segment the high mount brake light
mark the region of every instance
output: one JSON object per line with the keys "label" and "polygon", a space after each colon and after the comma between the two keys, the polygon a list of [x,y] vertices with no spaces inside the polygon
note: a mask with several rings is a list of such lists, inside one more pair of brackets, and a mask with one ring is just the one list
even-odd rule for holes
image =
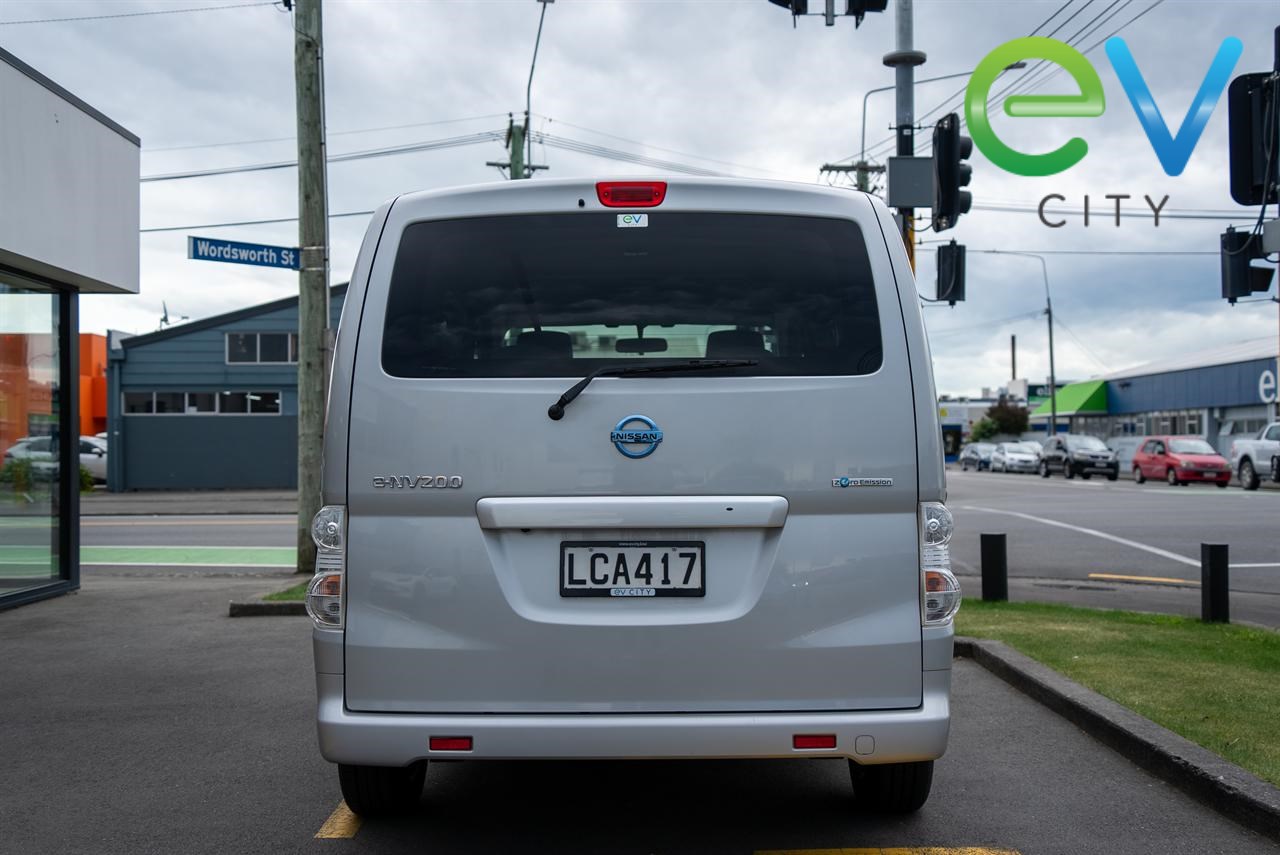
{"label": "high mount brake light", "polygon": [[601,204],[607,207],[642,208],[659,206],[665,198],[667,187],[666,182],[620,181],[618,182],[599,182],[596,186],[598,198]]}

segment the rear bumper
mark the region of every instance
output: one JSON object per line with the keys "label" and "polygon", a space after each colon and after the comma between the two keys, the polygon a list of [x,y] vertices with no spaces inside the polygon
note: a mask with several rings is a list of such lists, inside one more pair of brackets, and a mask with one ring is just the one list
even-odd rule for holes
{"label": "rear bumper", "polygon": [[1179,479],[1188,481],[1229,482],[1232,476],[1231,472],[1227,470],[1208,470],[1176,469],[1176,475]]}
{"label": "rear bumper", "polygon": [[[830,713],[632,714],[445,715],[356,713],[345,709],[342,674],[317,673],[319,743],[322,755],[331,762],[367,765],[400,766],[421,759],[620,759],[846,757],[867,764],[933,760],[945,753],[949,730],[950,670],[923,671],[923,702],[919,709]],[[433,752],[427,749],[430,736],[471,736],[475,747],[469,752]],[[836,734],[835,750],[795,750],[791,738],[798,734]]]}

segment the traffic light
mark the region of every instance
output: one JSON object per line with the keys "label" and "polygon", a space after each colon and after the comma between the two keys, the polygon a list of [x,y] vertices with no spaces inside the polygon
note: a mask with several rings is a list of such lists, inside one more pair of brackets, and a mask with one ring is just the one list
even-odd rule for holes
{"label": "traffic light", "polygon": [[1274,270],[1270,267],[1256,267],[1250,264],[1252,260],[1265,257],[1261,237],[1249,231],[1237,231],[1229,229],[1221,235],[1221,265],[1222,297],[1233,305],[1239,298],[1248,298],[1251,294],[1269,291]]}
{"label": "traffic light", "polygon": [[808,0],[769,0],[769,2],[787,9],[795,16],[804,15],[808,13]]}
{"label": "traffic light", "polygon": [[952,241],[938,247],[937,254],[936,302],[944,301],[953,306],[957,303],[965,300],[965,246]]}
{"label": "traffic light", "polygon": [[882,12],[886,11],[888,0],[847,0],[846,15],[855,17],[855,27],[860,25],[865,15],[869,12]]}
{"label": "traffic light", "polygon": [[933,138],[933,152],[935,183],[932,217],[933,230],[938,232],[952,228],[960,216],[970,211],[972,204],[972,194],[961,189],[971,183],[972,167],[964,162],[973,152],[973,142],[971,138],[960,133],[959,118],[956,113],[950,113],[940,119],[934,127]]}
{"label": "traffic light", "polygon": [[1239,204],[1249,206],[1280,202],[1280,118],[1276,115],[1280,107],[1280,76],[1269,72],[1242,75],[1231,82],[1228,92],[1230,180],[1230,195]]}

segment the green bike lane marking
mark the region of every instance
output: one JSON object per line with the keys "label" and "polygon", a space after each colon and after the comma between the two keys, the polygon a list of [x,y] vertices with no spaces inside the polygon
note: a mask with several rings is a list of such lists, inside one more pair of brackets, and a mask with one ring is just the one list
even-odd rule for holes
{"label": "green bike lane marking", "polygon": [[[296,565],[296,549],[292,547],[182,546],[82,546],[80,552],[82,566],[229,566],[252,567],[291,567]],[[0,545],[0,572],[17,567],[48,566],[51,559],[48,547],[23,545]]]}

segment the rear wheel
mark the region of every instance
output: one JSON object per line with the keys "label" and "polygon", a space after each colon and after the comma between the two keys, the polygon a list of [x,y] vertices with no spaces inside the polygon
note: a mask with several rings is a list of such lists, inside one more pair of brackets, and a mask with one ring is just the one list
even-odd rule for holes
{"label": "rear wheel", "polygon": [[1046,479],[1050,477],[1050,472],[1048,463],[1044,461],[1040,462],[1040,473],[1041,477]]}
{"label": "rear wheel", "polygon": [[1271,479],[1273,482],[1280,483],[1280,456],[1273,456],[1271,459]]}
{"label": "rear wheel", "polygon": [[1252,491],[1258,489],[1260,480],[1250,459],[1244,459],[1239,466],[1239,479],[1243,489]]}
{"label": "rear wheel", "polygon": [[1081,474],[1081,476],[1084,480],[1090,480],[1092,476],[1092,473],[1085,472]]}
{"label": "rear wheel", "polygon": [[1133,466],[1133,479],[1138,484],[1142,484],[1146,482],[1146,477],[1139,466]]}
{"label": "rear wheel", "polygon": [[404,767],[387,767],[339,764],[338,770],[341,789],[347,806],[356,814],[362,816],[380,816],[406,812],[419,803],[425,778],[426,761],[419,761]]}
{"label": "rear wheel", "polygon": [[915,812],[926,802],[930,793],[934,762],[930,761],[862,766],[850,761],[850,770],[855,794],[859,803],[871,811],[890,814],[903,814]]}
{"label": "rear wheel", "polygon": [[1076,473],[1071,463],[1067,462],[1068,463],[1064,463],[1064,474],[1065,478],[1069,479],[1073,479]]}
{"label": "rear wheel", "polygon": [[1174,486],[1178,486],[1180,483],[1176,471],[1173,467],[1168,467],[1166,475],[1166,480],[1169,485]]}

